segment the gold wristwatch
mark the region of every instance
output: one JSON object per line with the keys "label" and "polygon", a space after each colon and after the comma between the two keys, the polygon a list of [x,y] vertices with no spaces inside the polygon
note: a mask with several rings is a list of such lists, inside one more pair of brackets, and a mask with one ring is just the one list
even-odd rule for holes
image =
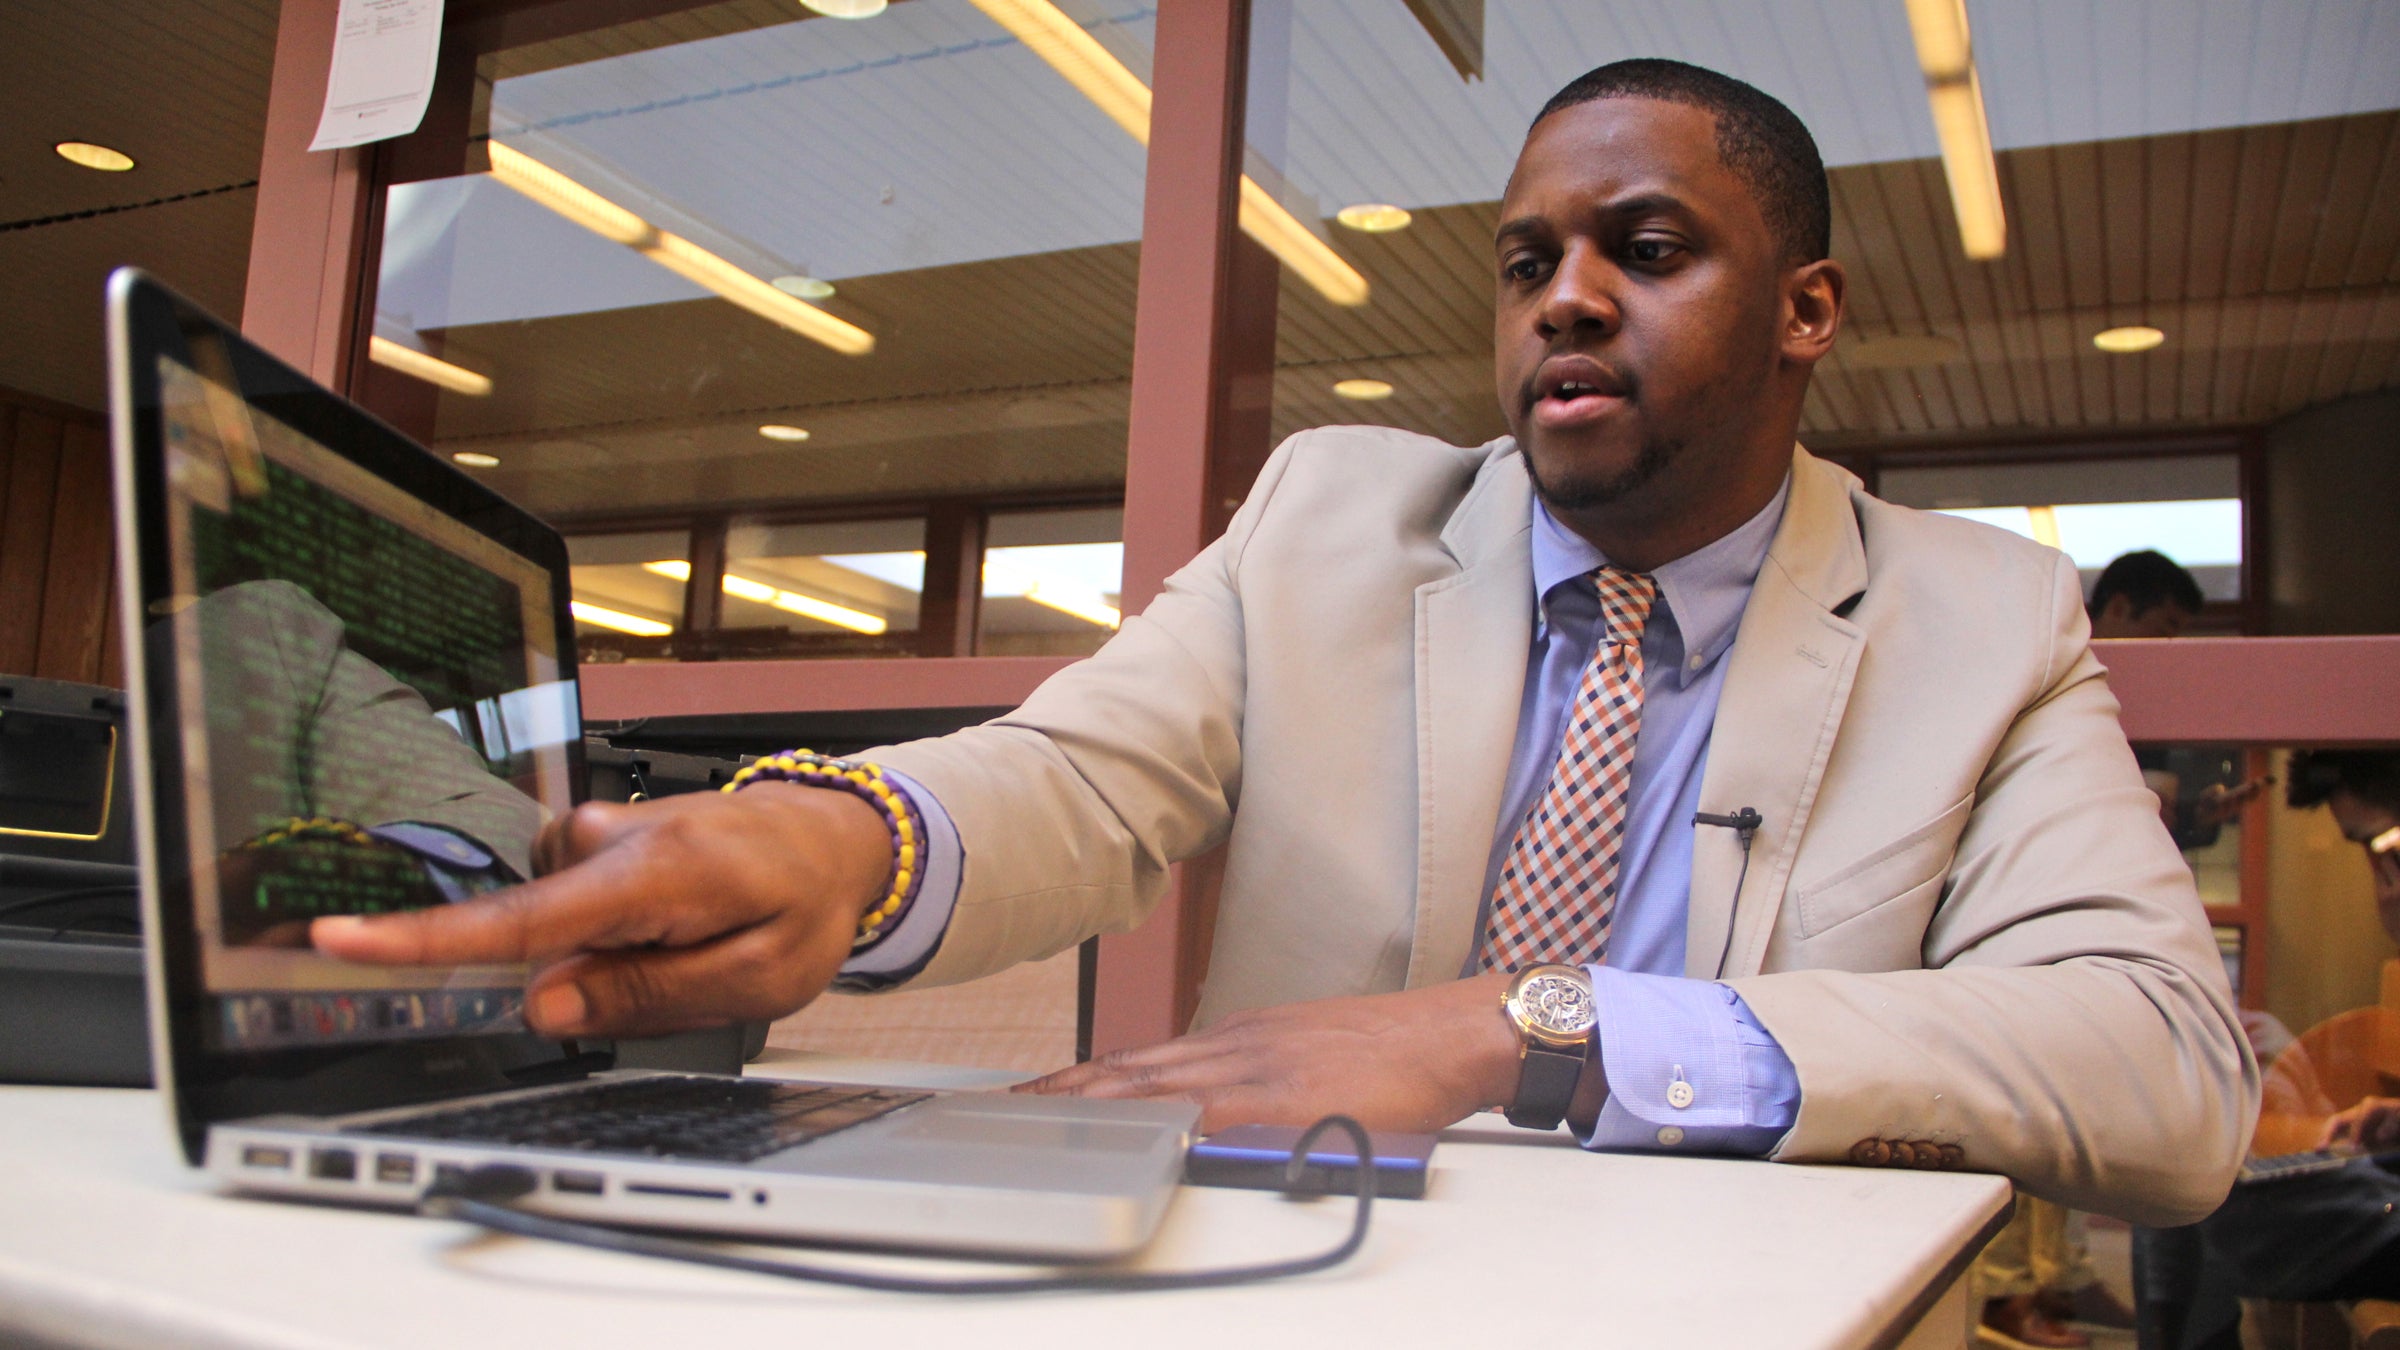
{"label": "gold wristwatch", "polygon": [[1504,1111],[1508,1120],[1519,1127],[1546,1130],[1557,1128],[1571,1104],[1595,1034],[1596,1014],[1590,973],[1581,966],[1550,964],[1531,967],[1517,973],[1504,995],[1503,1010],[1518,1033],[1521,1045],[1520,1074],[1515,1095]]}

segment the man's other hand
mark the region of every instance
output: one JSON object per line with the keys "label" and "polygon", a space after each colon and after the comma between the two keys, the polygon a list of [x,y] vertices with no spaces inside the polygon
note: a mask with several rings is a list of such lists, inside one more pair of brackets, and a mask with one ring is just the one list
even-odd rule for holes
{"label": "man's other hand", "polygon": [[1204,1108],[1199,1128],[1205,1133],[1240,1123],[1306,1125],[1335,1112],[1351,1115],[1371,1130],[1430,1132],[1511,1098],[1520,1065],[1518,1039],[1500,1007],[1509,976],[1493,974],[1400,993],[1318,1000],[1234,1014],[1206,1031],[1139,1048],[1118,1051],[1020,1086],[1016,1091],[1110,1098],[1161,1097],[1192,1101]]}
{"label": "man's other hand", "polygon": [[319,952],[346,961],[390,965],[533,964],[527,990],[527,1021],[552,1037],[649,1035],[788,1014],[821,993],[847,957],[860,915],[888,889],[892,870],[891,838],[880,814],[858,797],[819,788],[770,782],[730,794],[690,794],[630,805],[587,803],[546,826],[534,849],[539,879],[455,905],[371,917],[341,916],[316,919],[310,936]]}
{"label": "man's other hand", "polygon": [[2400,1099],[2370,1096],[2330,1118],[2317,1143],[2319,1149],[2345,1148],[2372,1152],[2400,1147]]}

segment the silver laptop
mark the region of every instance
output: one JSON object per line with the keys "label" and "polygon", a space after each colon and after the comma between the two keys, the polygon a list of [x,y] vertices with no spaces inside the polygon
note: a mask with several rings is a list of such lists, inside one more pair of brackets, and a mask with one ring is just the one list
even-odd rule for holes
{"label": "silver laptop", "polygon": [[612,1224],[1069,1260],[1120,1255],[1148,1239],[1174,1191],[1196,1112],[1188,1105],[1023,1098],[610,1069],[606,1054],[533,1036],[522,1022],[523,967],[370,969],[322,958],[306,942],[311,918],[458,903],[527,875],[534,833],[573,803],[583,767],[566,549],[558,533],[136,271],[111,277],[107,311],[117,524],[156,1073],[189,1160],[244,1191],[406,1207],[447,1170],[508,1162],[541,1178],[523,1207]]}

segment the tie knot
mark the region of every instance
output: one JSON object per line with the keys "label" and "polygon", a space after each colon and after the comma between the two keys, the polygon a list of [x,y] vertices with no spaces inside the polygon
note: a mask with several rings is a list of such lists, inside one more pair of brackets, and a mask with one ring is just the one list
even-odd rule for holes
{"label": "tie knot", "polygon": [[1603,642],[1638,644],[1657,593],[1657,583],[1652,576],[1603,565],[1591,574],[1601,605]]}

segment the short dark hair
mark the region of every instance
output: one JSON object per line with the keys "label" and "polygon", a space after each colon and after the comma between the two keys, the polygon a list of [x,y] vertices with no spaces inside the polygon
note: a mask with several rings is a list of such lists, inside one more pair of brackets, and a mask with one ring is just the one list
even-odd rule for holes
{"label": "short dark hair", "polygon": [[1716,122],[1716,146],[1720,159],[1754,194],[1765,220],[1791,262],[1807,264],[1830,256],[1830,193],[1817,145],[1805,125],[1786,105],[1750,84],[1702,67],[1666,59],[1640,58],[1611,62],[1574,79],[1551,98],[1533,120],[1534,126],[1562,109],[1601,99],[1629,97],[1653,99],[1696,107],[1711,114]]}
{"label": "short dark hair", "polygon": [[2287,766],[2287,803],[2296,810],[2320,806],[2339,791],[2384,809],[2400,812],[2400,752],[2367,750],[2317,750],[2294,752]]}
{"label": "short dark hair", "polygon": [[2204,597],[2191,572],[2156,550],[2142,550],[2121,555],[2106,566],[2094,584],[2087,611],[2095,618],[2112,598],[2123,594],[2132,604],[2132,617],[2137,618],[2162,604],[2170,603],[2195,616],[2203,609]]}

